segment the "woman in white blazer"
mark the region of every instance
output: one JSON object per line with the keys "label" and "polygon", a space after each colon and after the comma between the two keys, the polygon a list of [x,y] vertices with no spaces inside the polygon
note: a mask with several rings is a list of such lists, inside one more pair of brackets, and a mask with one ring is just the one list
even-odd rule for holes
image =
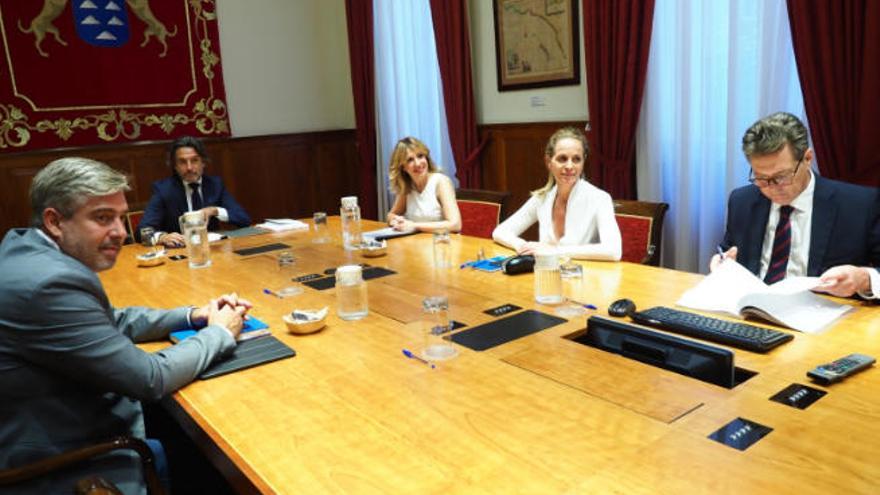
{"label": "woman in white blazer", "polygon": [[[615,218],[612,200],[609,194],[586,181],[583,177],[585,157],[588,149],[585,136],[579,129],[568,127],[557,130],[548,141],[545,151],[544,161],[548,171],[548,180],[545,186],[531,193],[531,198],[515,213],[493,230],[493,239],[498,243],[516,250],[518,254],[533,254],[539,250],[551,249],[562,255],[582,259],[618,261],[621,257],[621,235]],[[537,242],[524,240],[520,235],[537,221],[539,225],[539,238]]]}

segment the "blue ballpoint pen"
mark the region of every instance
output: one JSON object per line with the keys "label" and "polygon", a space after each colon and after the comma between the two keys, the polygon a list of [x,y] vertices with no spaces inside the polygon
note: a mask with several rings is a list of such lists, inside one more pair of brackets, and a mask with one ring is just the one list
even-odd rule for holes
{"label": "blue ballpoint pen", "polygon": [[283,296],[270,289],[266,288],[264,288],[263,291],[265,294],[274,296],[278,298],[282,298],[283,300]]}
{"label": "blue ballpoint pen", "polygon": [[428,361],[413,353],[407,349],[402,349],[402,353],[407,357],[411,359],[414,359],[423,363],[431,367],[432,369],[437,367],[434,364]]}

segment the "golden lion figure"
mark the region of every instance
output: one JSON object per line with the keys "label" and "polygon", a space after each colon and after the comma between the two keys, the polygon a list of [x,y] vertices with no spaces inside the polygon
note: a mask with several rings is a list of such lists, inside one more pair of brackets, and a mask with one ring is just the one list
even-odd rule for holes
{"label": "golden lion figure", "polygon": [[[53,22],[62,12],[66,6],[68,0],[45,0],[41,11],[30,23],[26,30],[19,19],[18,26],[23,33],[33,33],[35,37],[35,46],[39,54],[44,57],[50,56],[40,47],[47,33],[52,34],[59,44],[67,46],[66,42],[61,38],[59,31]],[[172,31],[168,30],[164,24],[155,17],[149,5],[149,0],[126,0],[127,5],[131,8],[133,14],[146,24],[144,32],[144,39],[140,46],[145,47],[152,36],[162,45],[162,51],[159,56],[165,57],[168,50],[166,38],[173,37],[178,33],[175,25]]]}
{"label": "golden lion figure", "polygon": [[39,54],[44,57],[48,57],[48,54],[41,48],[41,44],[47,33],[52,34],[58,43],[67,47],[67,43],[61,39],[59,31],[53,22],[62,12],[66,6],[67,0],[44,0],[44,4],[42,9],[38,15],[30,22],[29,28],[25,29],[22,25],[20,19],[18,22],[19,29],[24,33],[33,33],[35,37],[35,46]]}
{"label": "golden lion figure", "polygon": [[168,49],[166,37],[174,37],[177,33],[177,27],[174,26],[173,31],[169,31],[162,22],[159,21],[152,12],[149,6],[149,0],[126,0],[126,2],[136,16],[147,25],[144,34],[144,39],[140,46],[143,47],[148,43],[151,36],[155,36],[158,42],[162,45],[163,50],[159,57],[165,57]]}

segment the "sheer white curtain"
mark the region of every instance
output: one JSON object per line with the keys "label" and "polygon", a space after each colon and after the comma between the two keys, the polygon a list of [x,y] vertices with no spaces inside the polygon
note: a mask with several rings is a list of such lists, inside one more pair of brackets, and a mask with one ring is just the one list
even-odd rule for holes
{"label": "sheer white curtain", "polygon": [[670,203],[663,239],[663,265],[692,272],[707,272],[709,259],[723,236],[728,195],[733,189],[746,184],[750,168],[741,151],[741,138],[747,128],[756,120],[775,111],[787,111],[806,119],[792,46],[785,0],[656,0],[653,29],[644,100],[637,136],[637,184],[639,199]]}
{"label": "sheer white curtain", "polygon": [[388,166],[391,153],[398,140],[407,136],[417,137],[429,147],[432,158],[455,183],[455,165],[449,138],[429,0],[374,0],[374,46],[375,50],[378,177],[379,218],[383,219],[393,200],[388,188]]}

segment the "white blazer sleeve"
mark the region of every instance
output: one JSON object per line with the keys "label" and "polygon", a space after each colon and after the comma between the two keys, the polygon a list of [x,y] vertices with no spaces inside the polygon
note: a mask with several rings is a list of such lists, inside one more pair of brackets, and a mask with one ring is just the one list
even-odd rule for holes
{"label": "white blazer sleeve", "polygon": [[519,236],[538,220],[538,207],[539,203],[536,197],[532,196],[520,209],[495,228],[492,235],[495,242],[513,249],[517,250],[524,245],[527,241]]}

